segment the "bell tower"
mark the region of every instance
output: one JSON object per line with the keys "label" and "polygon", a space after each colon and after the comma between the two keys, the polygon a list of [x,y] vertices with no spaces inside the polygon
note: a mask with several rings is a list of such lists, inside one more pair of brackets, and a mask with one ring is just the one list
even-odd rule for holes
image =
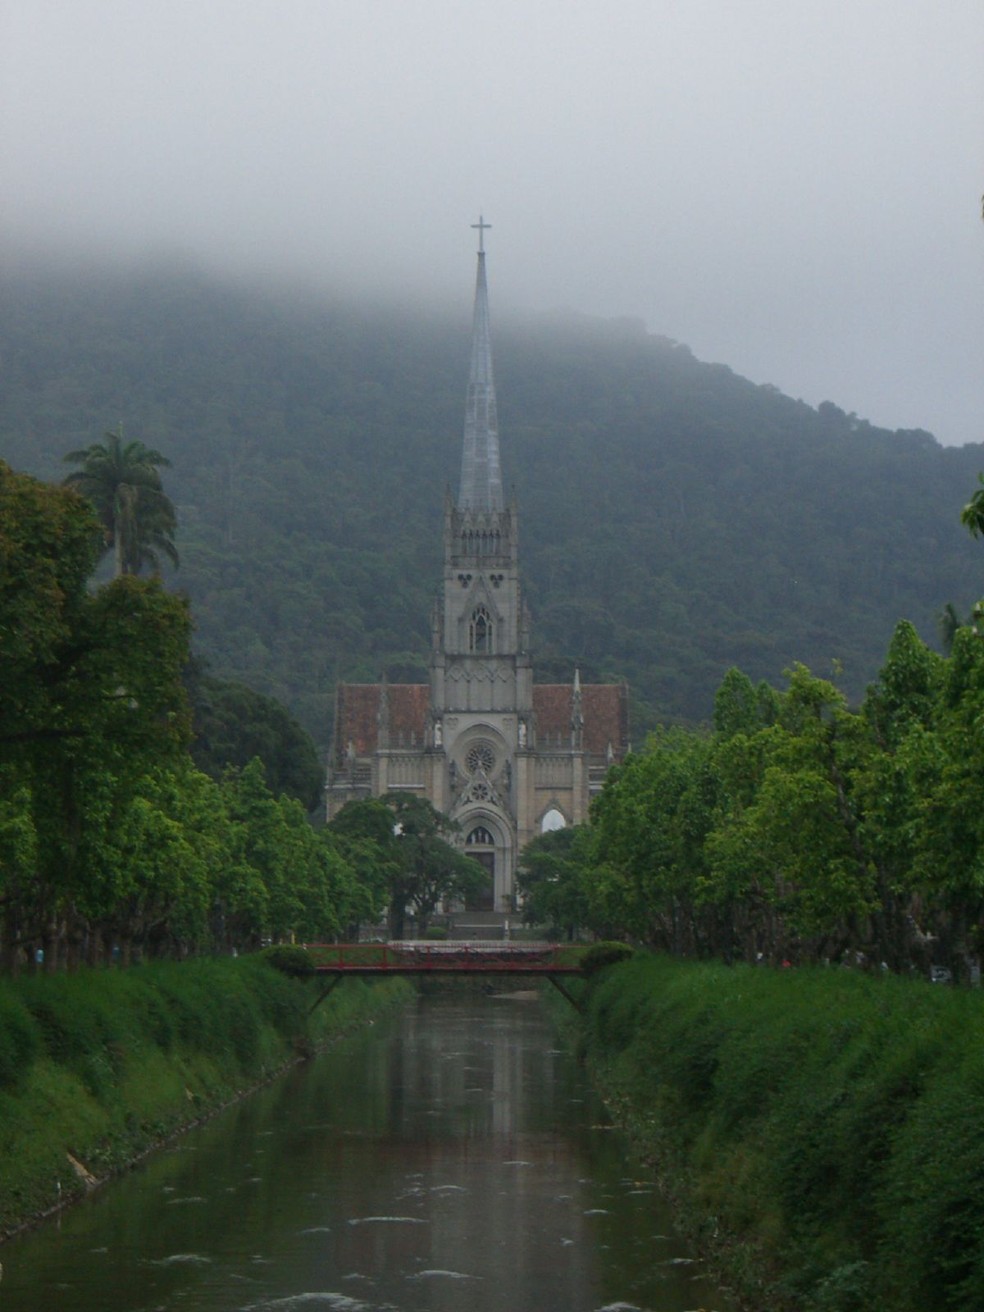
{"label": "bell tower", "polygon": [[430,703],[436,744],[442,744],[438,805],[460,823],[465,850],[485,865],[493,877],[490,910],[509,911],[513,904],[516,854],[530,820],[522,814],[533,734],[533,699],[528,620],[520,590],[517,511],[503,499],[483,233],[491,227],[480,217],[473,327],[460,482],[456,501],[446,495],[444,517],[444,567],[442,591],[436,607],[431,660]]}
{"label": "bell tower", "polygon": [[459,844],[486,869],[487,890],[464,911],[496,912],[491,921],[507,919],[516,910],[516,875],[519,853],[538,833],[587,820],[591,798],[601,789],[607,768],[628,752],[628,691],[624,684],[582,684],[575,668],[571,684],[534,684],[530,651],[530,623],[520,584],[518,510],[503,494],[491,341],[484,235],[490,226],[480,217],[472,337],[458,495],[446,494],[443,518],[443,575],[432,615],[430,664],[428,684],[338,684],[327,794],[329,821],[349,801],[401,792],[424,797],[459,824]]}

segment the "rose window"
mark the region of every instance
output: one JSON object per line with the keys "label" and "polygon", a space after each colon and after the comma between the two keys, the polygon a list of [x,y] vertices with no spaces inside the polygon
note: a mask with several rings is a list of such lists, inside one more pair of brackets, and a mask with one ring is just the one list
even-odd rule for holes
{"label": "rose window", "polygon": [[473,775],[480,771],[490,774],[495,764],[495,752],[489,743],[482,741],[475,743],[467,749],[465,760],[466,767],[469,773]]}

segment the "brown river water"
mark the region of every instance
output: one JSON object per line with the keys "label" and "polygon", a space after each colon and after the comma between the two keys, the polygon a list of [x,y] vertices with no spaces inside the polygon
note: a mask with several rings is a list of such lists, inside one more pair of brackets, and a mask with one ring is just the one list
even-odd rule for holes
{"label": "brown river water", "polygon": [[0,1312],[448,1312],[732,1312],[735,1306],[708,1278],[674,1229],[672,1213],[627,1151],[570,1054],[560,1048],[539,1003],[531,995],[458,995],[422,998],[401,1014],[346,1040],[203,1126],[38,1230],[19,1237],[1,1248]]}

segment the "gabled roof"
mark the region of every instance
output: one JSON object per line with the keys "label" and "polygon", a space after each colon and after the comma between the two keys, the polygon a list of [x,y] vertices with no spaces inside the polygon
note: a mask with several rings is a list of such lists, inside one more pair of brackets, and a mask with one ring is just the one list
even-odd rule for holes
{"label": "gabled roof", "polygon": [[[581,712],[583,719],[583,749],[591,755],[605,755],[610,744],[616,757],[621,758],[629,749],[628,687],[624,684],[586,684],[581,686]],[[573,691],[570,684],[534,685],[533,694],[537,746],[542,749],[555,745],[564,746],[570,743]]]}
{"label": "gabled roof", "polygon": [[[342,767],[350,745],[356,757],[367,758],[379,748],[380,712],[385,688],[388,720],[389,748],[423,748],[429,744],[430,689],[428,685],[339,684],[337,688],[333,760],[336,767]],[[625,684],[585,685],[581,686],[581,711],[583,719],[583,749],[591,755],[604,756],[610,745],[617,760],[629,750],[628,688]],[[574,694],[571,684],[534,685],[533,695],[537,747],[542,750],[569,748]]]}
{"label": "gabled roof", "polygon": [[384,687],[387,701],[389,742],[391,747],[424,747],[427,742],[430,690],[427,684],[355,684],[339,683],[336,690],[336,711],[333,754],[336,765],[342,765],[350,745],[356,757],[368,757],[377,750],[379,738],[379,719]]}

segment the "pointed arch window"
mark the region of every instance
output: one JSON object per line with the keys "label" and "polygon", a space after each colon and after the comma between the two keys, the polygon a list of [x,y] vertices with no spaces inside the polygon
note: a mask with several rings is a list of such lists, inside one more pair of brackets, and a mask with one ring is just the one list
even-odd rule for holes
{"label": "pointed arch window", "polygon": [[544,815],[540,823],[540,832],[543,834],[561,829],[567,827],[567,822],[562,812],[556,807],[551,807]]}
{"label": "pointed arch window", "polygon": [[494,652],[494,622],[486,607],[478,605],[472,613],[469,630],[469,648],[471,652],[478,654],[488,654]]}
{"label": "pointed arch window", "polygon": [[466,838],[466,845],[485,846],[494,846],[495,842],[494,837],[488,829],[479,825],[469,833]]}

